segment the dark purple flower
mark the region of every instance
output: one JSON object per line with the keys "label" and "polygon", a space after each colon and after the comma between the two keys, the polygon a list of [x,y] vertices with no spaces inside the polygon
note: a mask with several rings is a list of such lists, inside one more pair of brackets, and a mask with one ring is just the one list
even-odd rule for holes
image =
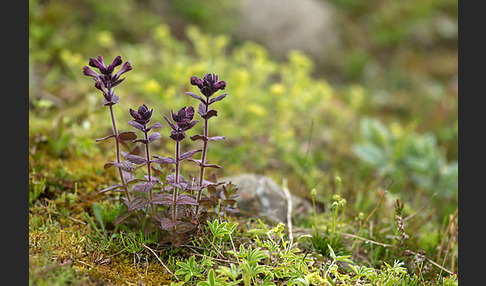
{"label": "dark purple flower", "polygon": [[131,70],[132,69],[130,61],[126,61],[117,72],[113,74],[115,68],[122,64],[121,56],[117,56],[112,62],[112,63],[107,66],[104,63],[102,56],[98,56],[97,58],[90,58],[89,62],[89,66],[99,69],[99,73],[87,66],[83,66],[83,74],[92,77],[95,81],[95,87],[103,92],[105,99],[104,103],[107,105],[116,103],[117,96],[113,94],[113,88],[122,82],[124,78],[119,79],[121,75]]}
{"label": "dark purple flower", "polygon": [[150,111],[144,103],[143,105],[139,107],[137,111],[134,110],[130,108],[130,113],[134,120],[142,125],[147,125],[151,118],[153,111],[153,109],[151,110]]}
{"label": "dark purple flower", "polygon": [[105,66],[103,60],[104,59],[100,56],[99,55],[97,59],[93,58],[90,58],[89,65],[92,67],[98,68],[100,72],[104,75],[112,75],[113,72],[115,67],[120,65],[122,62],[121,56],[117,56],[109,66]]}
{"label": "dark purple flower", "polygon": [[187,107],[189,108],[184,107],[179,110],[176,115],[171,109],[172,117],[173,121],[181,128],[185,127],[186,126],[190,123],[194,116],[194,108],[191,106]]}
{"label": "dark purple flower", "polygon": [[191,84],[196,86],[200,89],[201,93],[207,97],[209,97],[219,90],[224,90],[226,86],[226,85],[225,81],[218,81],[218,75],[208,73],[202,78],[204,79],[201,79],[193,75],[190,79]]}
{"label": "dark purple flower", "polygon": [[185,132],[195,126],[198,121],[192,121],[194,114],[194,109],[191,105],[188,108],[184,107],[180,109],[176,114],[171,110],[172,120],[177,124],[173,124],[165,115],[164,118],[172,128],[171,133],[171,138],[176,141],[182,141],[186,136]]}

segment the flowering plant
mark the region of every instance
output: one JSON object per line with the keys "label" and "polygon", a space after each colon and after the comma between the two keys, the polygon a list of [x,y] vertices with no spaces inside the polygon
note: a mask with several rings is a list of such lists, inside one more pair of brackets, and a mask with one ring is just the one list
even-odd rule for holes
{"label": "flowering plant", "polygon": [[[200,121],[194,120],[195,111],[193,106],[183,107],[176,112],[171,110],[171,117],[163,116],[170,128],[169,138],[175,142],[174,158],[166,156],[151,155],[149,145],[163,136],[158,132],[151,132],[155,128],[162,128],[162,124],[157,122],[148,127],[154,113],[144,103],[135,110],[130,108],[129,113],[133,119],[127,123],[144,134],[141,139],[137,139],[136,130],[118,133],[112,106],[119,102],[119,96],[114,93],[114,88],[125,79],[119,77],[132,69],[130,61],[125,62],[116,73],[115,68],[123,63],[119,55],[107,67],[104,63],[102,56],[91,58],[88,65],[98,69],[100,73],[85,65],[82,73],[95,79],[95,87],[103,93],[103,106],[109,106],[114,133],[97,141],[105,140],[112,137],[116,139],[116,147],[117,161],[105,163],[105,168],[115,165],[119,171],[121,184],[116,184],[102,190],[100,192],[123,190],[125,194],[124,202],[127,210],[117,217],[115,221],[116,225],[134,218],[141,223],[145,233],[155,231],[160,234],[159,241],[172,243],[177,246],[189,238],[198,225],[206,222],[205,217],[214,214],[214,209],[208,206],[217,206],[217,215],[220,216],[223,210],[233,212],[237,211],[230,206],[235,203],[236,187],[230,183],[218,182],[214,174],[208,180],[204,179],[206,168],[221,168],[221,166],[207,163],[206,155],[209,141],[218,141],[224,139],[224,136],[208,137],[208,120],[217,115],[217,111],[208,107],[226,97],[227,93],[211,98],[216,92],[225,88],[227,83],[218,80],[218,76],[208,73],[201,79],[195,76],[191,77],[190,82],[199,88],[204,98],[188,91],[188,95],[201,101],[197,111],[204,121],[204,134],[189,137],[193,141],[200,140],[204,143],[202,149],[181,152],[181,142],[188,137],[186,133]],[[199,178],[185,178],[181,173],[181,163],[184,159],[194,162],[200,167]],[[129,152],[125,153],[120,151],[120,141],[130,141],[138,145]],[[136,165],[141,166],[146,165],[146,174],[141,178],[135,178]],[[154,168],[154,164],[164,168],[169,168],[169,172],[163,179],[161,170]],[[201,160],[191,159],[192,155],[202,152]],[[203,190],[207,190],[207,196],[202,196]],[[141,157],[141,150],[145,150],[145,156]],[[218,192],[217,187],[222,185],[222,191]],[[126,159],[122,162],[121,153]]]}

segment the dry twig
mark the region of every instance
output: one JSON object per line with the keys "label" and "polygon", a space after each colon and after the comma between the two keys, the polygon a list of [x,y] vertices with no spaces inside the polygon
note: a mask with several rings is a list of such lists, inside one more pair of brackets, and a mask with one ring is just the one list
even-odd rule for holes
{"label": "dry twig", "polygon": [[174,276],[177,281],[179,281],[178,277],[170,271],[170,270],[162,261],[154,251],[149,247],[143,243],[139,243],[139,242],[135,240],[136,243],[142,246],[150,251],[158,260],[165,269],[173,276]]}
{"label": "dry twig", "polygon": [[287,222],[289,233],[289,237],[290,245],[292,245],[293,241],[292,219],[292,215],[291,217],[292,211],[292,202],[291,195],[288,189],[287,183],[287,179],[284,178],[283,181],[283,190],[287,200]]}

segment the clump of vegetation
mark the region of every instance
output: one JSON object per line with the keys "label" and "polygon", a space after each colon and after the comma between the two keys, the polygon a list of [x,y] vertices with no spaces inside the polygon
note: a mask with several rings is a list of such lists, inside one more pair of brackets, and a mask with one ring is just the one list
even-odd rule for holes
{"label": "clump of vegetation", "polygon": [[[129,60],[115,73],[115,68],[122,63],[121,56],[117,56],[110,65],[105,66],[102,56],[96,58],[90,58],[89,65],[98,69],[101,74],[85,65],[83,69],[84,74],[91,77],[95,80],[95,87],[103,93],[103,105],[109,107],[113,130],[113,134],[97,140],[97,142],[111,138],[115,138],[116,160],[105,164],[105,169],[111,166],[117,167],[121,183],[102,189],[100,193],[122,189],[125,195],[124,202],[127,209],[115,219],[115,226],[130,218],[134,219],[147,235],[154,230],[158,233],[160,242],[170,242],[177,246],[189,239],[191,233],[208,215],[208,205],[229,205],[234,203],[236,189],[230,182],[224,186],[224,191],[216,194],[215,187],[225,184],[218,181],[213,176],[213,181],[204,180],[205,168],[221,168],[221,166],[207,163],[206,157],[208,146],[208,141],[220,141],[226,137],[218,136],[209,137],[208,126],[208,120],[217,115],[217,110],[208,108],[210,105],[225,98],[227,93],[211,98],[217,91],[226,89],[226,81],[218,81],[218,75],[208,73],[201,79],[195,76],[191,77],[190,82],[199,88],[205,99],[191,91],[186,94],[201,101],[197,112],[204,121],[204,134],[191,136],[191,141],[202,140],[204,148],[181,153],[181,142],[187,138],[186,132],[193,128],[199,121],[193,120],[195,111],[193,106],[183,107],[175,113],[171,111],[172,122],[166,115],[164,119],[171,128],[170,137],[175,143],[175,158],[156,155],[151,156],[149,145],[163,136],[158,132],[150,132],[154,129],[163,127],[161,123],[157,122],[149,126],[153,113],[144,103],[136,111],[130,108],[129,112],[133,119],[127,123],[143,133],[143,138],[138,140],[135,131],[118,132],[113,107],[119,100],[119,96],[115,94],[113,88],[125,80],[119,76],[133,69]],[[181,173],[181,163],[186,159],[196,163],[200,169],[199,178],[186,178]],[[144,148],[137,145],[127,153],[121,151],[120,146],[123,141],[129,141],[142,144]],[[136,166],[146,166],[146,175],[141,179],[135,175]],[[152,163],[158,164],[162,168],[171,166],[168,174],[161,180],[159,176],[163,174],[162,170],[153,167]],[[202,151],[201,160],[190,159],[193,155]],[[202,194],[205,189],[211,190],[209,198],[203,198]],[[140,156],[141,149],[145,151],[145,158]],[[222,210],[218,207],[218,217]],[[123,153],[125,160],[120,159]],[[227,210],[235,210],[228,206]],[[205,211],[200,212],[201,206]],[[231,194],[227,193],[230,188]]]}

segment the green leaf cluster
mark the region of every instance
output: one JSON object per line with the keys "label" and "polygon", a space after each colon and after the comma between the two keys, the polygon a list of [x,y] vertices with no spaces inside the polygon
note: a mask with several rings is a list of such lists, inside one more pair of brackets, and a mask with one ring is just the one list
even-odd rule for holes
{"label": "green leaf cluster", "polygon": [[407,181],[411,180],[416,186],[430,194],[435,193],[444,198],[453,198],[457,196],[458,182],[458,163],[454,160],[449,161],[445,152],[439,146],[435,136],[431,133],[419,134],[402,130],[399,126],[395,126],[395,130],[388,127],[376,119],[370,118],[366,118],[361,121],[360,128],[361,141],[353,146],[353,151],[362,161],[376,169],[380,176],[392,176],[397,181]]}

